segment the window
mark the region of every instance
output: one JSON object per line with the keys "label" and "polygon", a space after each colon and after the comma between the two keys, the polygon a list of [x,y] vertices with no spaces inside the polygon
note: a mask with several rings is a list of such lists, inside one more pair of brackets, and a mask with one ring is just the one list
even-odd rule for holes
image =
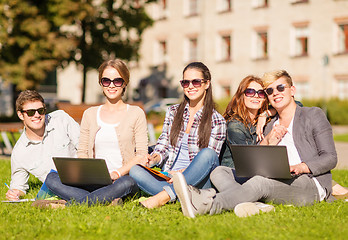
{"label": "window", "polygon": [[264,8],[268,7],[268,0],[252,0],[252,7],[255,8]]}
{"label": "window", "polygon": [[339,25],[339,51],[342,53],[347,53],[348,51],[348,22],[347,24],[343,24]]}
{"label": "window", "polygon": [[335,80],[336,78],[337,83],[337,87],[336,91],[339,99],[344,100],[344,99],[348,99],[348,74],[338,74],[334,75]]}
{"label": "window", "polygon": [[254,35],[254,37],[252,49],[252,58],[255,59],[264,59],[268,58],[268,35],[267,30],[261,29],[263,30],[257,30],[256,28],[256,31]]}
{"label": "window", "polygon": [[157,4],[155,5],[154,6],[154,16],[153,16],[155,20],[162,20],[166,19],[169,15],[169,14],[167,6],[168,5],[167,0],[157,0]]}
{"label": "window", "polygon": [[344,17],[342,18],[336,18],[335,21],[336,22],[334,30],[334,53],[337,54],[348,53],[348,17]]}
{"label": "window", "polygon": [[217,11],[220,12],[230,12],[232,9],[232,0],[218,0],[217,5]]}
{"label": "window", "polygon": [[195,61],[199,60],[198,59],[198,42],[197,35],[193,36],[188,36],[186,41],[184,43],[184,61],[185,63]]}
{"label": "window", "polygon": [[198,59],[197,57],[198,47],[197,38],[193,38],[189,39],[189,61],[194,61]]}
{"label": "window", "polygon": [[296,100],[301,100],[310,98],[309,94],[309,83],[306,81],[302,81],[304,82],[297,82],[295,83],[296,89]]}
{"label": "window", "polygon": [[194,16],[198,15],[199,0],[186,0],[184,6],[184,15],[187,16]]}
{"label": "window", "polygon": [[339,88],[338,94],[338,98],[342,100],[344,99],[348,99],[348,79],[344,80],[339,80],[338,83],[338,90]]}
{"label": "window", "polygon": [[308,0],[291,0],[291,4],[298,4],[303,3],[307,3],[310,1]]}
{"label": "window", "polygon": [[154,65],[162,65],[166,64],[168,59],[167,52],[167,44],[166,40],[161,40],[157,42],[155,46],[154,61]]}
{"label": "window", "polygon": [[231,59],[231,52],[232,54],[231,47],[231,35],[229,34],[222,34],[224,35],[220,35],[218,40],[217,59],[219,61],[230,61]]}
{"label": "window", "polygon": [[291,56],[296,57],[304,56],[308,56],[309,37],[309,30],[307,24],[300,23],[298,24],[294,24],[294,27],[291,34],[292,35],[291,48],[290,46],[291,52]]}

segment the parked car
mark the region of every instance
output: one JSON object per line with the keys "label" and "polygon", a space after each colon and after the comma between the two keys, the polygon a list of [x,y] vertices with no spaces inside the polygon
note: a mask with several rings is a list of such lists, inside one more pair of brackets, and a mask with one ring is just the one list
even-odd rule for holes
{"label": "parked car", "polygon": [[158,113],[165,112],[169,106],[179,103],[180,99],[176,98],[165,98],[163,99],[151,101],[147,103],[144,106],[145,113],[154,112]]}

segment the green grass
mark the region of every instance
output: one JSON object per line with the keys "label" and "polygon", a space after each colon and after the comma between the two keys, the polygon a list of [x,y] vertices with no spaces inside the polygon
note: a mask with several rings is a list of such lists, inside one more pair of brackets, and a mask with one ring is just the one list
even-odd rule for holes
{"label": "green grass", "polygon": [[[80,206],[74,206],[64,209],[38,209],[31,207],[30,203],[12,204],[0,203],[0,239],[154,239],[268,239],[348,239],[348,203],[338,201],[330,204],[323,202],[310,207],[276,206],[276,212],[258,215],[242,219],[237,217],[231,212],[226,212],[222,214],[213,216],[206,215],[191,219],[184,217],[181,212],[179,203],[169,204],[159,209],[150,210],[139,207],[133,202],[125,202],[124,207],[116,207],[96,206],[92,207]],[[10,182],[10,161],[0,160],[0,177],[1,181],[0,194],[4,200],[7,189],[2,182]],[[333,174],[336,181],[343,185],[348,186],[348,170],[334,170]],[[29,193],[29,198],[34,197],[39,189],[39,181],[31,177],[30,184],[33,188]]]}
{"label": "green grass", "polygon": [[334,140],[340,142],[348,142],[348,134],[342,134],[338,135],[334,135]]}

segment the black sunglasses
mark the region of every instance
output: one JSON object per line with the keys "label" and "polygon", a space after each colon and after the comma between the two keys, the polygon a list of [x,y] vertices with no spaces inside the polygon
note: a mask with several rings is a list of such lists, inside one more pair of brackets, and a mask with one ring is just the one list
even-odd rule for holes
{"label": "black sunglasses", "polygon": [[180,82],[182,87],[185,88],[189,87],[190,83],[192,83],[192,85],[196,88],[197,88],[201,87],[202,83],[202,82],[206,82],[208,80],[200,79],[194,79],[192,80],[181,80]]}
{"label": "black sunglasses", "polygon": [[[279,92],[283,92],[288,86],[285,85],[287,84],[280,84],[276,86],[277,91]],[[266,95],[270,95],[273,94],[274,90],[274,88],[268,88],[266,90],[265,88],[265,92],[268,94]]]}
{"label": "black sunglasses", "polygon": [[111,82],[116,86],[114,87],[120,87],[122,86],[124,82],[123,78],[115,78],[112,80],[106,77],[102,77],[104,78],[101,78],[101,83],[103,87],[107,87],[110,86]]}
{"label": "black sunglasses", "polygon": [[244,92],[245,96],[248,97],[253,97],[257,94],[259,98],[265,98],[266,96],[266,92],[265,94],[264,90],[260,90],[256,91],[256,90],[251,88],[247,88]]}
{"label": "black sunglasses", "polygon": [[22,113],[24,113],[24,112],[30,117],[34,116],[37,111],[40,115],[44,115],[46,111],[47,110],[43,107],[41,108],[35,109],[21,110]]}

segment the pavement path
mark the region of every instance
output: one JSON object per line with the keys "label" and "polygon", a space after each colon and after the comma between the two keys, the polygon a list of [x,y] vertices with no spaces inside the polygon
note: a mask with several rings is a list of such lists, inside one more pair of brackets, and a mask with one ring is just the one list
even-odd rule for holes
{"label": "pavement path", "polygon": [[335,169],[347,169],[348,171],[348,143],[344,142],[335,142],[336,149],[338,157],[338,162]]}

